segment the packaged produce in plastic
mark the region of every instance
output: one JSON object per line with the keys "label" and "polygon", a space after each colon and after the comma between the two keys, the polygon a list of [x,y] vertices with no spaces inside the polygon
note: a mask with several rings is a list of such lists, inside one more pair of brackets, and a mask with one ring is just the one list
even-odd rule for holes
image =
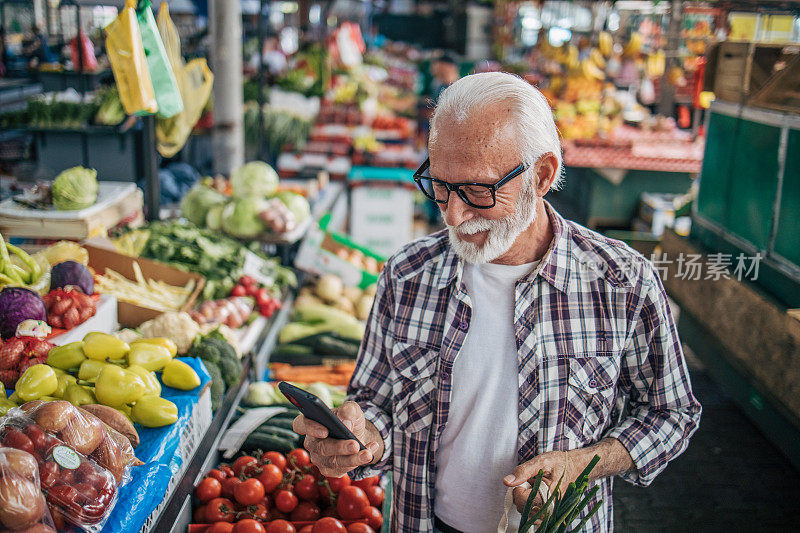
{"label": "packaged produce in plastic", "polygon": [[0,422],[0,445],[18,449],[32,454],[38,467],[38,481],[56,521],[64,520],[91,532],[99,532],[116,501],[118,487],[130,479],[129,468],[139,463],[127,438],[103,423],[99,418],[65,401],[37,401],[25,403],[19,408],[10,410]]}
{"label": "packaged produce in plastic", "polygon": [[35,531],[41,533],[55,533],[56,529],[47,507],[45,497],[40,488],[40,471],[36,458],[29,452],[9,447],[0,447],[0,525],[12,531]]}
{"label": "packaged produce in plastic", "polygon": [[223,324],[235,329],[242,327],[248,319],[254,308],[254,304],[253,300],[247,297],[231,297],[224,299],[203,302],[198,309],[191,312],[192,319],[201,325],[209,323]]}

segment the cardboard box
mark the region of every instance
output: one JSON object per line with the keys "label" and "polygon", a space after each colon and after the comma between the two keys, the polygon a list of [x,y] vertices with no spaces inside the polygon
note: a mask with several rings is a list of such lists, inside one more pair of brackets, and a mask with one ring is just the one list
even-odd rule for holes
{"label": "cardboard box", "polygon": [[[194,305],[205,284],[205,279],[197,274],[185,272],[161,263],[147,259],[128,256],[100,246],[83,243],[89,254],[89,265],[97,274],[103,274],[107,267],[131,280],[135,280],[133,263],[138,263],[144,278],[163,282],[175,286],[184,286],[191,280],[195,280],[195,289],[180,311],[189,311]],[[140,306],[128,302],[118,301],[118,319],[121,326],[133,328],[137,327],[142,323],[163,313],[162,311]]]}

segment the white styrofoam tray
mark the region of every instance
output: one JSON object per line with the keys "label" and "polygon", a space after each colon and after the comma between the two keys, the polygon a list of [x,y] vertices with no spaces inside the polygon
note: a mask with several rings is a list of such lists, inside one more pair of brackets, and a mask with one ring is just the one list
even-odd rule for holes
{"label": "white styrofoam tray", "polygon": [[77,211],[64,211],[27,208],[14,202],[11,197],[0,202],[0,216],[5,216],[19,218],[26,218],[66,220],[85,219],[111,206],[122,198],[131,193],[137,186],[133,183],[105,182],[99,182],[98,197],[95,204],[85,209]]}

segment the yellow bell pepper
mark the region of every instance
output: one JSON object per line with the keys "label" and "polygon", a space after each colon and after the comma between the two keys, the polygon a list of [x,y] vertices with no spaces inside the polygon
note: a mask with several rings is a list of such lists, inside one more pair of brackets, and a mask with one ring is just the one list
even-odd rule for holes
{"label": "yellow bell pepper", "polygon": [[154,337],[150,338],[138,339],[130,343],[131,347],[138,344],[152,344],[160,346],[166,348],[170,353],[173,358],[177,355],[177,346],[175,342],[168,338],[162,337]]}
{"label": "yellow bell pepper", "polygon": [[5,416],[10,409],[17,407],[17,404],[6,398],[2,398],[0,401],[0,416]]}
{"label": "yellow bell pepper", "polygon": [[132,420],[146,427],[159,427],[169,425],[175,423],[178,417],[178,412],[177,407],[173,402],[157,396],[151,395],[146,395],[139,399],[133,406],[131,410]]}
{"label": "yellow bell pepper", "polygon": [[77,407],[78,406],[90,404],[96,404],[97,400],[91,388],[85,387],[75,384],[69,384],[67,387],[62,399],[67,401]]}
{"label": "yellow bell pepper", "polygon": [[130,365],[138,365],[150,371],[154,371],[161,370],[167,362],[173,358],[167,348],[159,345],[146,343],[140,343],[131,346],[128,355],[128,361]]}
{"label": "yellow bell pepper", "polygon": [[109,364],[101,370],[95,385],[95,395],[99,403],[112,407],[118,407],[122,405],[135,402],[143,396],[146,390],[145,384],[138,375],[126,371],[120,367]]}
{"label": "yellow bell pepper", "polygon": [[92,359],[86,359],[79,367],[78,377],[80,380],[92,382],[96,381],[102,369],[109,365],[109,363]]}
{"label": "yellow bell pepper", "polygon": [[53,369],[45,364],[38,364],[30,367],[21,375],[16,384],[15,393],[24,401],[31,401],[46,396],[52,395],[58,388],[58,379]]}
{"label": "yellow bell pepper", "polygon": [[182,390],[190,390],[199,386],[201,382],[199,377],[192,367],[182,361],[172,359],[164,367],[162,375],[162,381],[167,386]]}
{"label": "yellow bell pepper", "polygon": [[100,332],[91,332],[84,337],[83,342],[83,353],[90,359],[104,361],[108,359],[120,359],[126,356],[130,349],[129,345],[121,340],[111,335]]}
{"label": "yellow bell pepper", "polygon": [[161,394],[161,385],[156,376],[153,372],[149,371],[143,367],[138,365],[130,365],[126,370],[127,372],[131,372],[139,376],[145,384],[146,390],[145,394],[150,394],[158,396]]}
{"label": "yellow bell pepper", "polygon": [[49,351],[46,362],[49,366],[64,370],[79,367],[82,362],[87,360],[83,350],[84,341],[77,341],[60,346],[56,346]]}
{"label": "yellow bell pepper", "polygon": [[58,386],[55,392],[51,395],[57,398],[63,398],[67,388],[71,384],[75,384],[77,380],[74,376],[67,374],[61,374],[57,376]]}

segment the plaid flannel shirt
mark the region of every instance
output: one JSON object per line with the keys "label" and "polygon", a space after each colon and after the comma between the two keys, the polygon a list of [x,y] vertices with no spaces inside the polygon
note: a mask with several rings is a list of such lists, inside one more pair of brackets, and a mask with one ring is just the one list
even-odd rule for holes
{"label": "plaid flannel shirt", "polygon": [[[681,346],[663,286],[651,263],[623,243],[602,236],[561,217],[549,204],[545,204],[554,232],[553,242],[536,270],[516,283],[514,316],[518,359],[518,461],[522,463],[546,451],[582,448],[606,437],[617,438],[632,456],[636,470],[621,477],[638,485],[648,486],[669,461],[683,452],[699,422],[701,407],[693,396]],[[394,483],[392,531],[432,531],[437,447],[448,416],[453,363],[469,331],[472,304],[461,280],[462,265],[449,245],[446,230],[408,244],[388,262],[378,282],[377,294],[348,393],[383,436],[385,452],[377,463],[356,470],[352,475],[360,477],[391,469]],[[603,505],[585,527],[588,532],[612,531],[612,477],[594,482],[601,486],[594,500],[603,499]]]}

